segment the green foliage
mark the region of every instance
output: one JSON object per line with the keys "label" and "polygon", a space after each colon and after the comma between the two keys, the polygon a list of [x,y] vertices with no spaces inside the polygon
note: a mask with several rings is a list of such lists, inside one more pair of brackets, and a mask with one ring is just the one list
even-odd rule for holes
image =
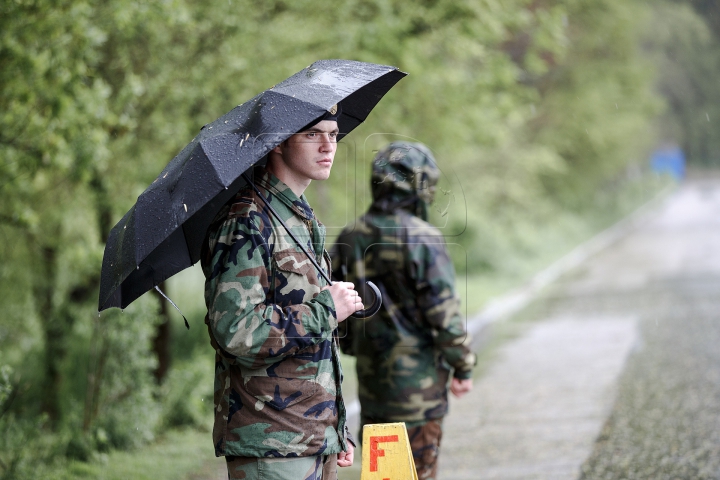
{"label": "green foliage", "polygon": [[4,408],[5,405],[9,398],[12,394],[14,389],[10,379],[12,371],[12,368],[8,365],[0,365],[0,409]]}
{"label": "green foliage", "polygon": [[[62,464],[62,456],[87,461],[94,457],[94,451],[106,451],[113,448],[133,448],[148,442],[154,438],[160,414],[152,372],[155,360],[149,351],[154,328],[158,320],[156,303],[143,297],[125,313],[109,312],[101,317],[84,315],[84,320],[76,323],[77,330],[70,338],[76,347],[62,367],[73,375],[63,387],[61,399],[65,406],[64,427],[55,435],[51,435],[48,429],[50,425],[48,415],[34,415],[39,405],[32,405],[32,399],[42,395],[42,389],[26,381],[19,375],[12,376],[10,367],[4,365],[0,371],[0,478],[45,478],[56,464]],[[29,412],[22,404],[30,400]],[[81,308],[72,313],[82,317]]]}
{"label": "green foliage", "polygon": [[7,365],[0,365],[0,479],[5,480],[28,478],[35,474],[39,473],[36,462],[44,462],[51,461],[54,456],[53,445],[54,439],[40,437],[38,433],[46,419],[42,417],[31,419],[18,418],[10,409],[11,405],[17,398],[18,388],[17,379],[13,374],[13,369]]}
{"label": "green foliage", "polygon": [[214,370],[213,355],[197,355],[191,361],[176,365],[169,375],[163,386],[164,394],[162,420],[164,427],[193,427],[207,431],[212,423],[213,387],[213,377],[210,373]]}
{"label": "green foliage", "polygon": [[154,397],[156,387],[152,375],[157,360],[151,355],[151,343],[159,318],[155,299],[143,297],[124,312],[114,311],[105,313],[95,321],[91,342],[89,388],[98,384],[98,389],[88,390],[87,398],[92,397],[86,404],[86,427],[94,428],[96,441],[101,447],[126,448],[137,447],[153,439],[161,410]]}
{"label": "green foliage", "polygon": [[[717,31],[718,6],[707,2],[685,2],[656,2],[653,6],[644,38],[645,49],[653,58],[658,67],[657,86],[667,100],[668,107],[661,121],[662,140],[671,144],[678,144],[683,148],[690,163],[706,167],[720,165],[720,138],[717,125],[720,118],[720,87],[716,80],[720,65],[720,35]],[[701,16],[692,9],[693,4],[700,10]]]}
{"label": "green foliage", "polygon": [[46,418],[36,419],[28,419],[20,418],[10,413],[7,413],[0,418],[0,479],[6,480],[42,478],[52,471],[53,465],[58,457],[57,441],[54,437],[38,435],[38,431],[43,428]]}
{"label": "green foliage", "polygon": [[587,5],[581,2],[566,2],[569,22],[568,31],[572,44],[566,61],[551,71],[541,86],[545,93],[538,107],[538,115],[533,121],[533,140],[556,152],[562,158],[561,175],[544,175],[543,180],[548,191],[560,197],[566,207],[584,206],[594,201],[593,193],[606,182],[623,174],[628,166],[643,164],[647,150],[654,145],[654,135],[648,120],[659,113],[661,103],[651,89],[652,65],[644,59],[638,47],[638,31],[642,27],[643,11],[635,3],[606,0]]}

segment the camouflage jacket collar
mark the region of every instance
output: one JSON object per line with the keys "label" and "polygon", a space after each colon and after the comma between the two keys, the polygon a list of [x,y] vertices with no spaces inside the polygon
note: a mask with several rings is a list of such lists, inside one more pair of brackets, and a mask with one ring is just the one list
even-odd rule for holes
{"label": "camouflage jacket collar", "polygon": [[307,220],[312,220],[315,218],[314,213],[307,200],[304,194],[299,197],[293,192],[291,188],[263,167],[259,167],[254,170],[255,184],[268,192],[268,201],[272,202],[277,199],[301,217]]}

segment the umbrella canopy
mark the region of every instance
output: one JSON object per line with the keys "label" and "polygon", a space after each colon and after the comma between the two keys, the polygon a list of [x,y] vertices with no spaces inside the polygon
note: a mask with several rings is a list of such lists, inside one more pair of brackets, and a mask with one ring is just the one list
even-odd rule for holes
{"label": "umbrella canopy", "polygon": [[322,60],[313,64],[203,127],[200,132],[165,168],[155,180],[138,198],[137,202],[111,230],[104,253],[101,275],[99,310],[115,307],[124,308],[137,298],[173,275],[197,262],[207,229],[216,213],[244,184],[242,173],[262,158],[277,145],[324,115],[334,104],[342,103],[342,108],[338,123],[341,138],[363,122],[387,91],[406,75],[394,67],[347,60]]}

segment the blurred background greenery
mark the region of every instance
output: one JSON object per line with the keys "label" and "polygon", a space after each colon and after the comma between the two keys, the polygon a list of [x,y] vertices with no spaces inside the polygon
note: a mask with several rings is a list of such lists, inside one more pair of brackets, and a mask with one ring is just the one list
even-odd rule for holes
{"label": "blurred background greenery", "polygon": [[490,298],[522,283],[538,270],[657,195],[673,181],[650,170],[649,154],[660,145],[679,144],[694,170],[720,166],[720,135],[716,134],[720,110],[720,5],[715,0],[346,0],[265,0],[6,0],[0,3],[0,320],[0,478],[211,478],[212,353],[203,322],[202,276],[196,266],[167,281],[164,287],[191,322],[189,331],[164,300],[150,292],[123,311],[96,312],[100,267],[107,233],[164,166],[208,122],[320,58],[343,58],[393,65],[409,73],[381,102],[368,121],[341,143],[332,180],[312,185],[308,193],[320,219],[328,225],[329,241],[369,204],[368,167],[375,150],[398,138],[420,141],[432,148],[444,176],[432,220],[445,230],[459,275],[467,315],[475,314]]}

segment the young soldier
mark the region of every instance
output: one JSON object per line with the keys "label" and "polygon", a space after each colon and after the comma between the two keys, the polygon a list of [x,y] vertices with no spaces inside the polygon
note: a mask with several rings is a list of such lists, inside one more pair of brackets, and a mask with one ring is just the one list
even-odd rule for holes
{"label": "young soldier", "polygon": [[362,424],[397,422],[405,422],[419,478],[425,480],[436,478],[437,459],[441,437],[441,421],[448,410],[447,388],[459,397],[472,388],[471,372],[476,360],[468,348],[470,340],[465,330],[455,289],[454,270],[440,231],[427,222],[427,215],[440,174],[430,151],[422,144],[394,143],[377,155],[373,163],[372,186],[373,202],[369,210],[352,229],[344,229],[333,248],[334,274],[354,282],[374,281],[382,293],[383,305],[378,314],[364,321],[354,320],[347,326],[348,334],[340,339],[343,352],[356,356]]}
{"label": "young soldier", "polygon": [[329,177],[336,149],[338,110],[334,108],[316,124],[292,136],[269,152],[266,166],[253,169],[254,182],[264,198],[260,198],[250,186],[243,188],[220,212],[208,231],[202,263],[206,278],[205,297],[208,310],[206,321],[216,356],[214,440],[216,455],[226,457],[229,479],[336,479],[336,466],[350,466],[353,461],[353,445],[348,437],[341,387],[342,375],[337,346],[337,326],[353,312],[362,308],[362,302],[352,283],[338,282],[328,285],[299,247],[267,207],[268,202],[325,270],[329,270],[330,263],[325,248],[325,228],[315,217],[303,193],[312,180],[323,180]]}

